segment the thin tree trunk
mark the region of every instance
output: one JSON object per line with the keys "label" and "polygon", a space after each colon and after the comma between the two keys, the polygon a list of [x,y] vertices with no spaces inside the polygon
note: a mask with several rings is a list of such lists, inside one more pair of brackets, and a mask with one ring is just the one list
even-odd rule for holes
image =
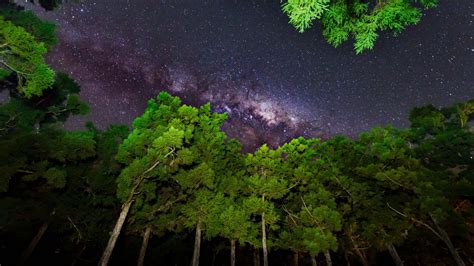
{"label": "thin tree trunk", "polygon": [[231,259],[230,257],[231,263],[230,261],[231,266],[235,266],[236,256],[236,240],[231,240]]}
{"label": "thin tree trunk", "polygon": [[403,262],[399,256],[397,251],[394,245],[392,244],[387,244],[387,248],[389,252],[393,259],[396,266],[402,266],[403,264]]}
{"label": "thin tree trunk", "polygon": [[122,206],[122,209],[118,219],[114,228],[112,234],[109,239],[108,243],[99,262],[99,266],[105,266],[107,265],[112,253],[115,246],[117,240],[121,232],[121,230],[125,221],[133,201],[131,198]]}
{"label": "thin tree trunk", "polygon": [[261,223],[262,231],[262,244],[263,254],[264,266],[268,266],[268,255],[266,239],[265,217],[265,213],[263,211],[262,216],[262,225]]}
{"label": "thin tree trunk", "polygon": [[201,243],[201,221],[199,220],[196,227],[195,242],[194,247],[193,260],[192,265],[195,266],[199,266],[200,245]]}
{"label": "thin tree trunk", "polygon": [[363,265],[364,266],[369,266],[368,262],[365,256],[366,255],[362,253],[356,244],[351,235],[349,236],[354,247],[354,249],[356,253],[359,257]]}
{"label": "thin tree trunk", "polygon": [[80,259],[80,257],[86,248],[87,246],[84,244],[82,248],[74,257],[74,259],[72,263],[71,262],[71,266],[75,266],[77,263],[79,257]]}
{"label": "thin tree trunk", "polygon": [[138,261],[137,266],[143,266],[144,262],[144,260],[148,244],[151,233],[151,227],[149,226],[147,227],[146,228],[143,237],[142,245],[140,250],[139,257]]}
{"label": "thin tree trunk", "polygon": [[294,252],[293,256],[294,264],[293,262],[294,266],[298,266],[299,262],[299,256],[298,252]]}
{"label": "thin tree trunk", "polygon": [[329,250],[327,251],[324,252],[324,253],[326,261],[327,266],[332,266],[332,262]]}
{"label": "thin tree trunk", "polygon": [[[129,197],[122,207],[122,209],[119,217],[114,228],[111,236],[99,262],[99,266],[106,266],[109,261],[117,240],[127,216],[134,199],[134,196],[138,188],[142,182],[146,177],[145,175],[156,167],[157,167],[161,160],[156,160],[152,166],[145,171],[138,177],[137,181],[133,187],[129,196]],[[175,151],[174,147],[169,153],[164,156],[165,159],[167,157]]]}
{"label": "thin tree trunk", "polygon": [[25,251],[23,252],[18,264],[19,265],[24,265],[28,260],[31,255],[39,242],[43,236],[45,232],[48,228],[50,223],[44,222],[34,237],[31,241],[29,245]]}
{"label": "thin tree trunk", "polygon": [[312,266],[317,266],[317,263],[316,256],[310,255],[311,256],[311,260]]}
{"label": "thin tree trunk", "polygon": [[436,227],[440,237],[444,241],[453,257],[456,263],[456,265],[461,266],[465,266],[465,265],[462,259],[452,243],[449,237],[449,236],[444,229],[441,228],[438,223],[434,216],[430,214],[432,220]]}
{"label": "thin tree trunk", "polygon": [[[265,216],[265,212],[262,212],[262,219],[261,223],[262,231],[262,243],[264,266],[268,266],[268,254],[266,236],[266,231]],[[265,200],[265,196],[263,195],[262,195],[262,201],[264,204]]]}
{"label": "thin tree trunk", "polygon": [[259,250],[260,249],[256,248],[254,250],[254,266],[260,266],[260,255]]}
{"label": "thin tree trunk", "polygon": [[347,263],[347,266],[350,266],[350,261],[348,255],[348,253],[346,252],[344,252],[344,256]]}
{"label": "thin tree trunk", "polygon": [[347,235],[349,238],[357,255],[358,255],[363,265],[364,266],[369,266],[369,265],[364,253],[362,252],[356,243],[352,234],[352,227],[349,227],[348,230],[346,230]]}
{"label": "thin tree trunk", "polygon": [[360,250],[360,249],[356,247],[355,249],[357,254],[359,257],[361,261],[364,266],[369,266],[369,264],[365,256]]}

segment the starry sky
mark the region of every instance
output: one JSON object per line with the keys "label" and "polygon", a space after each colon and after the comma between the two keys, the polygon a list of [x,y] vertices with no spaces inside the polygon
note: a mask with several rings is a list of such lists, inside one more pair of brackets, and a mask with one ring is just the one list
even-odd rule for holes
{"label": "starry sky", "polygon": [[60,43],[48,56],[48,62],[56,69],[70,74],[82,86],[81,97],[91,104],[92,111],[88,116],[71,118],[66,127],[79,129],[85,121],[93,120],[101,129],[112,123],[129,124],[145,110],[147,100],[163,89],[181,97],[185,103],[197,105],[210,101],[215,112],[228,112],[229,119],[224,128],[229,135],[241,139],[247,147],[254,147],[264,142],[275,145],[299,135],[310,137],[326,137],[336,134],[353,136],[376,125],[408,126],[407,116],[410,108],[430,103],[440,107],[474,98],[474,2],[470,0],[441,0],[438,8],[426,11],[420,23],[407,29],[398,37],[382,33],[374,50],[356,56],[349,42],[336,49],[327,44],[317,26],[301,35],[289,25],[287,17],[281,12],[280,1],[258,0],[216,0],[212,1],[196,0],[97,0],[65,4],[51,12],[33,8],[40,17],[56,21]]}

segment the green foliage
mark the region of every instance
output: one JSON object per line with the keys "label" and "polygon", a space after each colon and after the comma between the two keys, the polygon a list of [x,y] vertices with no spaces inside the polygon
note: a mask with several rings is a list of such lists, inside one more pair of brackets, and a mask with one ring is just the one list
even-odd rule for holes
{"label": "green foliage", "polygon": [[[354,37],[354,48],[356,53],[359,54],[366,50],[371,50],[374,46],[380,31],[390,31],[397,35],[408,26],[417,24],[421,17],[421,10],[409,0],[390,0],[364,1],[357,0],[353,1],[339,0],[334,1],[314,0],[290,0],[283,4],[283,11],[290,17],[290,22],[298,31],[303,32],[312,26],[313,21],[317,19],[321,21],[322,28],[324,36],[330,44],[336,47],[348,40],[351,35]],[[431,8],[437,5],[437,0],[426,0],[421,2],[425,8]]]}
{"label": "green foliage", "polygon": [[288,0],[288,2],[284,3],[282,8],[285,13],[289,16],[290,20],[290,24],[297,28],[299,32],[304,32],[307,28],[311,27],[312,23],[315,19],[320,19],[322,14],[327,10],[330,0]]}
{"label": "green foliage", "polygon": [[64,188],[66,184],[66,176],[67,176],[66,172],[56,168],[52,167],[47,170],[44,174],[45,179],[46,179],[48,184],[55,188]]}
{"label": "green foliage", "polygon": [[224,114],[211,113],[209,104],[204,105],[199,108],[183,105],[178,98],[163,92],[158,95],[157,100],[149,100],[148,106],[143,115],[134,121],[134,129],[120,147],[116,159],[125,165],[117,180],[117,195],[123,201],[133,198],[135,202],[129,221],[138,232],[145,227],[151,226],[155,234],[160,234],[167,230],[181,231],[184,227],[193,228],[199,225],[204,230],[211,214],[223,198],[223,194],[217,193],[216,188],[220,182],[216,173],[220,173],[225,167],[223,158],[226,152],[226,136],[220,129],[226,117]]}
{"label": "green foliage", "polygon": [[11,21],[14,25],[20,27],[24,28],[27,32],[34,36],[35,40],[40,43],[44,43],[49,50],[59,42],[55,34],[56,26],[54,23],[46,21],[41,20],[30,11],[20,11],[16,9],[12,8],[5,8],[0,10],[0,16],[3,16],[5,20]]}
{"label": "green foliage", "polygon": [[267,145],[263,145],[253,154],[249,154],[246,161],[248,168],[249,175],[246,181],[248,191],[251,195],[262,196],[271,199],[278,199],[284,196],[287,192],[287,182],[285,179],[280,166],[282,162],[281,150],[271,150]]}
{"label": "green foliage", "polygon": [[54,81],[54,71],[47,66],[44,60],[44,55],[47,50],[43,42],[38,43],[31,34],[27,32],[21,27],[15,26],[12,22],[6,21],[0,15],[0,65],[3,71],[8,71],[16,73],[18,80],[18,89],[26,98],[30,98],[34,96],[41,96],[43,91],[53,85]]}
{"label": "green foliage", "polygon": [[461,124],[461,127],[467,126],[467,125],[471,118],[472,114],[474,114],[474,100],[470,100],[470,101],[458,105],[458,113]]}
{"label": "green foliage", "polygon": [[206,225],[206,234],[208,238],[218,236],[224,237],[228,239],[240,241],[242,243],[258,243],[257,235],[258,229],[250,218],[251,213],[244,205],[244,201],[229,197],[218,197],[219,201],[211,211],[208,217]]}
{"label": "green foliage", "polygon": [[423,159],[423,164],[432,171],[434,185],[440,189],[444,190],[444,193],[452,203],[462,197],[469,197],[474,194],[474,181],[472,177],[473,166],[474,134],[468,126],[468,122],[474,117],[471,111],[472,100],[465,103],[459,104],[449,108],[438,109],[432,106],[427,106],[413,109],[410,115],[411,127],[410,141],[414,144],[414,149],[416,156]]}
{"label": "green foliage", "polygon": [[279,247],[290,249],[298,253],[302,252],[309,253],[313,256],[317,256],[319,253],[337,249],[338,245],[335,233],[341,229],[342,222],[342,218],[338,211],[334,196],[326,187],[327,182],[323,176],[327,178],[327,174],[318,171],[314,162],[318,159],[317,149],[321,144],[318,139],[314,139],[306,140],[302,138],[298,138],[282,146],[284,153],[284,162],[289,170],[286,176],[295,183],[291,186],[291,192],[286,195],[285,200],[282,207],[286,214],[285,225],[279,237]]}
{"label": "green foliage", "polygon": [[10,74],[9,72],[3,69],[0,69],[0,80],[1,80],[9,76]]}
{"label": "green foliage", "polygon": [[[352,22],[348,16],[348,7],[344,1],[337,1],[336,3],[332,4],[322,18],[323,30],[323,34],[326,39],[329,43],[335,47],[337,47],[344,42],[348,40],[352,29]],[[362,10],[361,5],[355,5],[360,8],[355,10]],[[361,15],[363,12],[356,14]]]}
{"label": "green foliage", "polygon": [[[426,8],[433,8],[437,6],[438,4],[438,0],[420,0],[419,2]],[[413,2],[417,2],[416,0]]]}
{"label": "green foliage", "polygon": [[360,209],[370,208],[371,212],[362,212],[356,211],[352,213],[352,218],[362,216],[361,220],[370,221],[363,227],[367,229],[361,233],[369,243],[375,243],[379,249],[384,249],[387,243],[398,243],[403,240],[403,233],[411,226],[408,220],[391,209],[392,207],[398,210],[402,210],[406,213],[427,217],[429,212],[435,212],[444,203],[438,192],[432,189],[432,185],[428,178],[426,170],[417,159],[414,159],[402,132],[389,128],[375,128],[360,136],[360,140],[354,145],[359,158],[363,158],[356,168],[354,174],[355,182],[364,182],[363,187],[370,192],[348,189],[353,196],[353,208]]}

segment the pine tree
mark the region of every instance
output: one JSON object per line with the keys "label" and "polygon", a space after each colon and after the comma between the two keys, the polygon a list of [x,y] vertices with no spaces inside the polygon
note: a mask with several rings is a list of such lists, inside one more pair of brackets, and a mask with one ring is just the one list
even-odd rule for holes
{"label": "pine tree", "polygon": [[[163,92],[158,95],[157,100],[150,100],[148,106],[143,115],[134,121],[134,129],[121,146],[116,159],[126,166],[118,178],[117,195],[124,204],[119,218],[101,260],[100,265],[107,264],[116,241],[133,203],[135,208],[139,209],[147,206],[148,202],[156,199],[156,192],[160,185],[175,182],[187,193],[189,205],[203,203],[201,207],[205,207],[204,203],[209,195],[205,190],[215,188],[213,168],[214,156],[220,152],[219,147],[225,139],[225,134],[219,130],[227,115],[211,113],[209,104],[203,106],[199,109],[181,104],[180,99]],[[183,207],[184,213],[189,215],[187,225],[195,224],[196,228],[196,239],[200,242],[200,231],[203,223],[201,214],[206,212],[198,209],[197,213],[191,215],[187,208]]]}
{"label": "pine tree", "polygon": [[38,43],[44,43],[47,49],[49,50],[58,43],[58,39],[55,34],[56,26],[54,23],[40,19],[36,16],[30,11],[23,11],[20,7],[13,5],[9,6],[3,7],[0,10],[0,16],[3,16],[5,20],[12,22],[16,26],[21,27],[33,36]]}
{"label": "pine tree", "polygon": [[[348,40],[351,35],[354,39],[354,48],[357,54],[361,53],[365,50],[369,50],[373,49],[376,40],[380,31],[390,31],[397,35],[408,26],[417,24],[421,17],[421,9],[413,1],[405,0],[397,0],[357,1],[338,0],[334,1],[320,0],[289,0],[283,4],[283,11],[289,16],[290,22],[299,32],[303,32],[312,26],[314,20],[320,20],[323,31],[323,35],[330,44],[336,47]],[[425,0],[420,2],[424,8],[431,8],[437,6],[437,0]]]}
{"label": "pine tree", "polygon": [[[434,187],[439,191],[449,204],[436,212],[431,211],[423,217],[426,224],[431,224],[431,231],[447,245],[457,264],[462,266],[463,262],[448,235],[453,235],[467,243],[471,240],[466,238],[468,230],[466,224],[474,217],[470,211],[462,206],[468,206],[474,193],[474,181],[471,174],[474,170],[473,165],[472,151],[474,146],[474,135],[469,126],[469,122],[474,117],[470,111],[472,100],[467,102],[440,109],[430,105],[413,109],[410,115],[411,126],[408,138],[416,155],[430,171],[430,179]],[[471,245],[466,245],[465,249],[469,249]],[[444,228],[448,229],[447,233]]]}
{"label": "pine tree", "polygon": [[0,15],[0,66],[4,73],[9,72],[15,73],[18,79],[18,91],[28,98],[35,96],[41,96],[43,91],[53,85],[54,81],[54,71],[47,66],[44,60],[44,56],[47,51],[46,46],[42,43],[35,40],[33,36],[26,31],[21,27],[16,26],[12,23],[5,20]]}
{"label": "pine tree", "polygon": [[266,145],[262,145],[254,154],[249,154],[246,160],[247,170],[247,176],[245,179],[246,195],[248,195],[244,200],[244,206],[254,215],[260,219],[261,227],[260,235],[262,244],[264,266],[268,266],[268,249],[267,228],[271,230],[276,230],[278,226],[279,215],[277,207],[272,201],[283,197],[288,191],[288,183],[285,178],[282,160],[282,153],[281,149],[273,150]]}
{"label": "pine tree", "polygon": [[328,264],[331,265],[330,250],[336,251],[338,245],[336,237],[333,233],[341,229],[342,220],[337,208],[334,196],[326,189],[327,181],[327,176],[316,171],[316,162],[318,158],[314,148],[321,143],[316,139],[306,140],[302,138],[298,138],[282,146],[286,166],[289,171],[287,177],[292,185],[290,186],[291,190],[286,196],[282,207],[286,214],[285,225],[285,229],[281,232],[280,237],[281,246],[293,250],[295,254],[295,265],[298,261],[299,253],[309,253],[313,261],[319,253],[324,253]]}

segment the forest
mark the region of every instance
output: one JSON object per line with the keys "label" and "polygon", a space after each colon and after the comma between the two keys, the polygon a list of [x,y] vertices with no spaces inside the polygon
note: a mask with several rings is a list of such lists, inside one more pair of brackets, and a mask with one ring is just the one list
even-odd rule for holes
{"label": "forest", "polygon": [[[409,112],[410,127],[377,126],[355,138],[338,135],[326,139],[297,137],[277,147],[263,145],[251,152],[243,152],[240,141],[228,137],[221,128],[228,114],[214,112],[210,103],[196,107],[184,104],[180,98],[163,91],[148,101],[146,110],[134,120],[132,128],[125,125],[111,125],[105,131],[88,122],[83,130],[65,130],[64,124],[70,116],[87,114],[89,106],[79,98],[80,87],[69,75],[55,71],[45,62],[45,54],[58,42],[53,23],[44,21],[12,4],[4,3],[0,5],[0,92],[7,96],[0,106],[0,265],[9,265],[256,265],[474,265],[474,99],[447,107],[419,106]],[[290,13],[297,28],[304,31],[319,14],[300,20],[293,6],[306,1],[291,0],[282,8]],[[344,34],[333,37],[326,27],[324,32],[334,46],[347,39]],[[374,47],[355,36],[357,52]],[[340,8],[345,1],[337,1],[329,10]],[[421,4],[431,7],[435,2],[426,0]],[[323,23],[331,19],[322,14]],[[312,1],[325,4],[330,1]]]}

